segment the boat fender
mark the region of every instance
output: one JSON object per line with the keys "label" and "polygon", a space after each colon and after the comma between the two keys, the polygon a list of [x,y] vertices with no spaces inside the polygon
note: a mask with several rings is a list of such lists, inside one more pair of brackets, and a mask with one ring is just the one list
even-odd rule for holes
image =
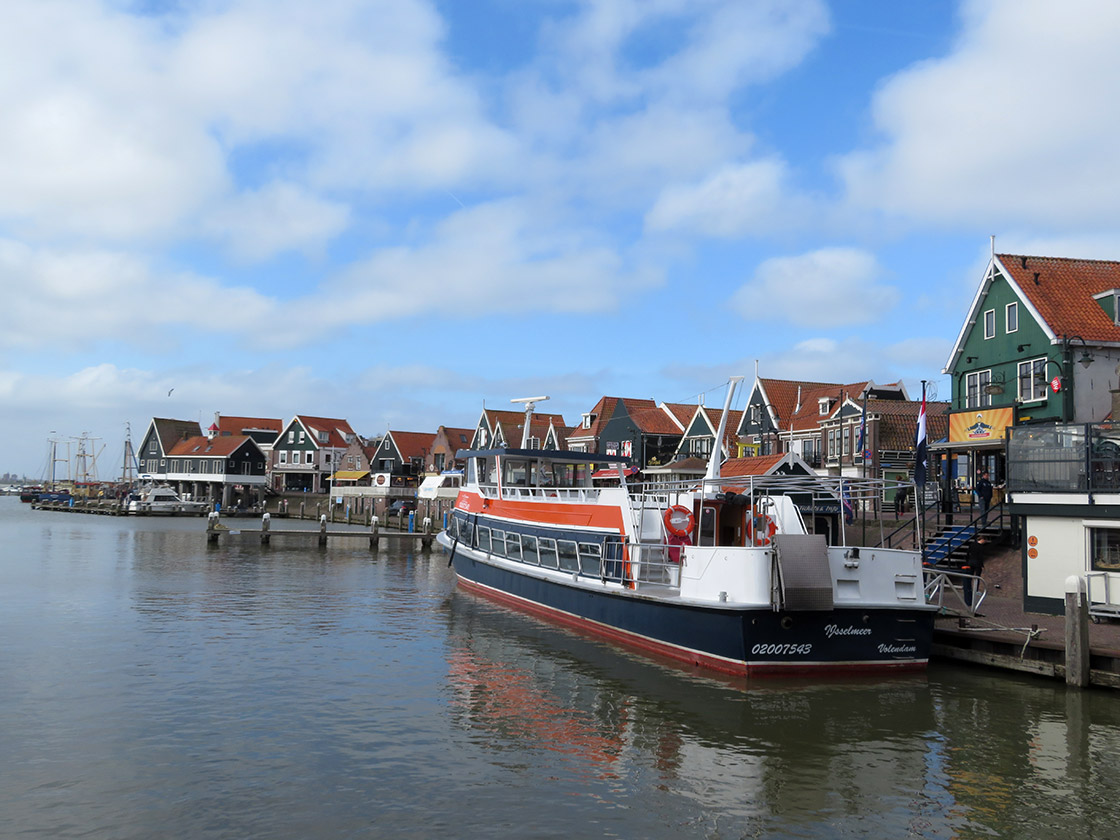
{"label": "boat fender", "polygon": [[777,530],[775,519],[771,516],[760,512],[756,509],[752,509],[747,517],[746,530],[747,536],[752,545],[769,545]]}
{"label": "boat fender", "polygon": [[691,533],[695,525],[695,518],[692,512],[682,505],[672,505],[664,512],[664,523],[667,531],[677,537],[686,537]]}

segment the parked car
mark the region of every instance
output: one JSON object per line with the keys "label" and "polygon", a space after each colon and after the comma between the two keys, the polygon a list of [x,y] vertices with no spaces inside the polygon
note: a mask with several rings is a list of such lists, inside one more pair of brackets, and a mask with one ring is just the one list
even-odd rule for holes
{"label": "parked car", "polygon": [[414,499],[399,499],[392,502],[386,511],[386,515],[391,516],[402,516],[417,510],[417,501]]}

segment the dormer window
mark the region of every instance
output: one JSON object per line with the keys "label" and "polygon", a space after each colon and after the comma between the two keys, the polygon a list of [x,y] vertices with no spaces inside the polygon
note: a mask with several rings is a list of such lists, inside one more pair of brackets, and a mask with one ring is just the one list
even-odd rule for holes
{"label": "dormer window", "polygon": [[584,429],[591,429],[592,420],[594,415],[590,413],[583,413],[582,416],[582,420],[581,427]]}
{"label": "dormer window", "polygon": [[318,430],[318,439],[320,443],[326,443],[329,438],[329,433],[324,430]]}
{"label": "dormer window", "polygon": [[819,415],[824,416],[828,414],[829,412],[831,402],[830,398],[820,398],[818,402],[819,406]]}

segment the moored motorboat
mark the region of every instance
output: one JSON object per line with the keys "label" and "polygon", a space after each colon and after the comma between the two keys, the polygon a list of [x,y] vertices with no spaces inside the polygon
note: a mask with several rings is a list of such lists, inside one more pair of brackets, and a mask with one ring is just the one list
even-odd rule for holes
{"label": "moored motorboat", "polygon": [[210,503],[181,497],[171,486],[160,484],[151,484],[133,491],[129,496],[127,502],[127,512],[132,515],[203,515],[209,512],[211,508]]}
{"label": "moored motorboat", "polygon": [[[859,507],[883,497],[884,481],[820,476],[721,476],[717,448],[704,480],[637,484],[628,478],[627,459],[601,454],[533,449],[462,450],[467,473],[447,528],[437,539],[449,551],[460,586],[496,600],[641,649],[731,674],[819,670],[917,669],[927,664],[936,607],[926,602],[920,551],[830,544],[825,534],[810,532],[805,522],[820,522],[819,511],[831,511],[842,537],[841,504]],[[614,486],[597,486],[591,478],[601,469],[613,470]],[[727,407],[716,440],[722,440]]]}

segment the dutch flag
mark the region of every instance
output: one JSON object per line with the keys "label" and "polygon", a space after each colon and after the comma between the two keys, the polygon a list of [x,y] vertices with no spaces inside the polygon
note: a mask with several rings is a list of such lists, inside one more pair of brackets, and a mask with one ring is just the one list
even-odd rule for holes
{"label": "dutch flag", "polygon": [[923,391],[922,406],[918,417],[916,447],[915,470],[914,469],[915,482],[920,488],[926,484],[928,462],[926,420],[926,399]]}

